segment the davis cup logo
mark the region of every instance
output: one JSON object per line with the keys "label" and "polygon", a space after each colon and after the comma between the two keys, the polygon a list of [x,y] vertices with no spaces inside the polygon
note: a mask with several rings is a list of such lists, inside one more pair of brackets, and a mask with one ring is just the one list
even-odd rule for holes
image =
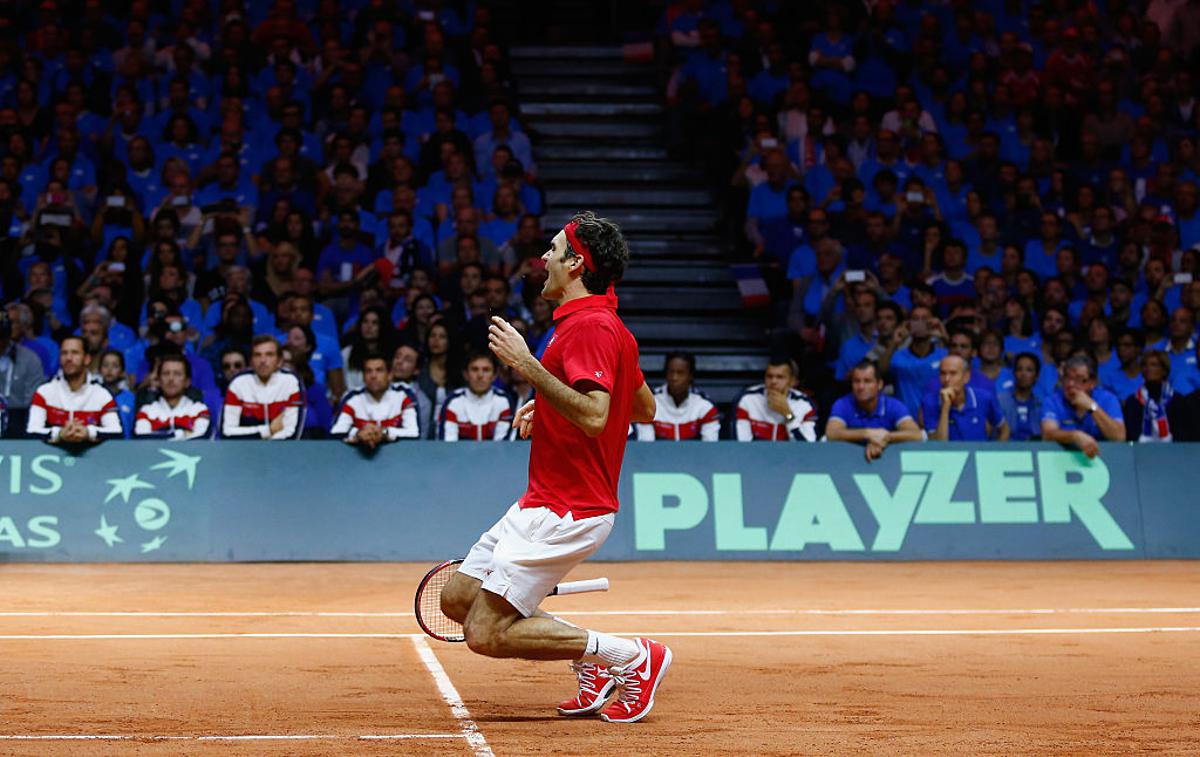
{"label": "davis cup logo", "polygon": [[[142,555],[157,550],[168,540],[165,531],[171,521],[171,509],[167,498],[173,490],[185,483],[188,491],[193,488],[201,456],[188,455],[169,449],[158,449],[167,460],[150,466],[144,471],[105,481],[110,488],[102,506],[100,525],[94,532],[111,550],[128,540],[138,546]],[[182,475],[181,480],[172,481]]]}

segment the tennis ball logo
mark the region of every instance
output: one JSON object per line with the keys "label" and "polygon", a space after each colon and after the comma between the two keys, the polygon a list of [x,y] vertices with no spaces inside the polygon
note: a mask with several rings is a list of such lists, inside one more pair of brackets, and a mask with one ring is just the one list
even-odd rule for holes
{"label": "tennis ball logo", "polygon": [[164,527],[170,521],[170,509],[167,503],[157,498],[149,498],[138,503],[134,511],[135,522],[143,529],[149,531],[155,531]]}

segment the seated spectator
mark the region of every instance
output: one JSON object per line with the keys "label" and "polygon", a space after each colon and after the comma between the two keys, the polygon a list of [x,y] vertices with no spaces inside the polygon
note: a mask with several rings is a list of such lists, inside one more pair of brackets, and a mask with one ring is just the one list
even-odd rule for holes
{"label": "seated spectator", "polygon": [[461,440],[480,441],[488,440],[499,441],[508,439],[514,411],[511,397],[504,391],[493,386],[496,376],[496,365],[491,353],[475,352],[468,358],[464,372],[466,386],[451,393],[442,408],[439,423],[439,437],[445,441],[457,441]]}
{"label": "seated spectator", "polygon": [[1183,395],[1177,395],[1172,384],[1168,379],[1172,373],[1171,359],[1165,351],[1154,349],[1143,353],[1140,359],[1144,384],[1125,400],[1122,407],[1125,424],[1127,441],[1140,443],[1173,441],[1173,428],[1179,426],[1179,410],[1175,399]]}
{"label": "seated spectator", "polygon": [[15,428],[22,428],[17,423],[24,423],[36,390],[45,379],[42,362],[33,351],[13,340],[14,324],[9,318],[8,311],[0,308],[0,395],[5,398],[7,411],[11,413]]}
{"label": "seated spectator", "polygon": [[972,376],[987,380],[997,398],[1001,392],[1011,391],[1014,382],[1013,371],[1009,369],[1004,359],[1004,337],[998,330],[988,329],[980,337],[978,343],[978,356],[972,361]]}
{"label": "seated spectator", "polygon": [[1164,342],[1160,342],[1155,348],[1164,350],[1170,359],[1172,384],[1178,387],[1189,387],[1195,384],[1200,384],[1200,373],[1197,362],[1197,347],[1200,342],[1196,337],[1196,320],[1193,311],[1188,306],[1181,306],[1172,311],[1168,327],[1168,335]]}
{"label": "seated spectator", "polygon": [[[34,308],[26,302],[11,302],[5,307],[11,327],[10,337],[13,342],[34,352],[40,359],[44,377],[47,378],[58,370],[58,345],[52,338],[39,334]],[[28,397],[32,398],[33,385],[28,392]],[[0,335],[4,332],[0,327]]]}
{"label": "seated spectator", "polygon": [[272,335],[258,335],[252,342],[251,369],[235,376],[229,383],[226,393],[222,417],[221,436],[228,438],[279,440],[297,438],[302,429],[301,410],[304,406],[303,388],[298,377],[291,371],[281,368],[282,359],[281,346]]}
{"label": "seated spectator", "polygon": [[814,405],[805,394],[794,388],[794,384],[798,377],[798,369],[794,362],[785,359],[769,361],[764,374],[764,383],[747,388],[736,403],[735,438],[739,441],[815,441],[817,413]]}
{"label": "seated spectator", "polygon": [[941,259],[940,272],[929,278],[927,282],[934,290],[939,310],[943,317],[947,316],[955,306],[964,302],[973,302],[976,296],[974,276],[965,272],[966,254],[966,247],[960,240],[950,239],[942,247]]}
{"label": "seated spectator", "polygon": [[117,404],[124,437],[129,439],[132,435],[136,401],[133,393],[130,389],[124,356],[117,349],[107,348],[101,352],[98,369],[98,380],[113,396]]}
{"label": "seated spectator", "polygon": [[834,403],[826,428],[826,438],[831,441],[844,441],[864,444],[866,460],[870,461],[880,457],[889,444],[910,441],[921,441],[925,436],[903,403],[892,397],[882,394],[883,382],[878,366],[873,362],[863,359],[849,371],[851,393],[840,398]]}
{"label": "seated spectator", "polygon": [[924,305],[914,305],[908,320],[893,332],[891,341],[880,355],[880,368],[885,376],[891,373],[896,389],[896,394],[912,414],[919,413],[924,390],[931,378],[937,376],[940,362],[948,353],[946,349],[937,345],[935,338],[946,344],[950,340],[941,321],[933,317],[932,309]]}
{"label": "seated spectator", "polygon": [[958,355],[952,353],[941,360],[939,371],[940,390],[925,394],[922,405],[922,423],[932,441],[960,441],[981,442],[991,440],[1008,441],[1010,433],[1005,417],[994,395],[969,386],[970,363]]}
{"label": "seated spectator", "polygon": [[1010,389],[1000,389],[997,398],[1010,430],[1010,441],[1033,441],[1041,439],[1042,402],[1034,391],[1041,368],[1041,360],[1035,353],[1024,352],[1017,355],[1013,370],[1013,381]]}
{"label": "seated spectator", "polygon": [[345,374],[345,381],[348,388],[357,389],[363,387],[363,367],[367,358],[376,356],[381,357],[390,362],[396,341],[395,329],[383,306],[373,306],[364,310],[355,324],[347,345],[343,347],[341,353]]}
{"label": "seated spectator", "polygon": [[116,402],[110,392],[101,385],[90,381],[87,367],[92,361],[83,337],[67,336],[60,344],[60,371],[55,377],[41,385],[33,394],[26,430],[28,435],[42,438],[51,443],[97,443],[105,439],[120,438],[123,434]]}
{"label": "seated spectator", "polygon": [[358,214],[351,210],[344,210],[338,213],[335,240],[321,253],[316,270],[319,292],[334,311],[346,314],[348,306],[344,299],[354,290],[365,286],[369,277],[378,275],[377,269],[372,265],[377,255],[360,237],[360,222]]}
{"label": "seated spectator", "polygon": [[692,390],[695,370],[695,355],[684,352],[672,352],[666,356],[664,364],[665,383],[655,391],[656,411],[653,423],[635,423],[636,436],[639,441],[670,440],[674,441],[687,440],[717,441],[720,429],[720,415],[715,405],[702,394]]}
{"label": "seated spectator", "polygon": [[[289,349],[296,360],[303,360],[313,372],[313,380],[305,380],[304,384],[310,390],[318,389],[327,395],[336,397],[335,391],[345,389],[342,370],[329,367],[335,360],[340,366],[341,360],[340,350],[332,354],[327,354],[322,351],[321,344],[310,326],[292,325],[286,329],[286,337],[283,346]],[[331,385],[336,380],[337,386]]]}
{"label": "seated spectator", "polygon": [[433,413],[432,418],[436,421],[441,418],[441,411],[450,393],[463,386],[463,379],[465,368],[462,361],[463,351],[447,325],[445,318],[440,317],[437,321],[431,323],[426,333],[423,354],[423,365],[416,381],[422,392],[432,400]]}
{"label": "seated spectator", "polygon": [[1097,386],[1093,361],[1087,356],[1076,356],[1068,359],[1061,368],[1061,387],[1044,401],[1041,425],[1043,440],[1075,446],[1091,459],[1099,455],[1098,438],[1107,441],[1125,441],[1126,431],[1120,400],[1110,392]]}
{"label": "seated spectator", "polygon": [[433,402],[424,392],[417,382],[421,356],[416,347],[408,343],[401,343],[394,350],[391,358],[389,377],[392,383],[401,389],[409,392],[415,401],[419,433],[418,438],[429,438],[433,428]]}
{"label": "seated spectator", "polygon": [[1098,371],[1098,379],[1103,388],[1114,394],[1122,403],[1144,384],[1139,359],[1145,348],[1143,335],[1136,329],[1124,329],[1118,333],[1116,340],[1116,358],[1108,361]]}
{"label": "seated spectator", "polygon": [[416,400],[412,392],[398,383],[389,385],[388,362],[382,355],[370,355],[362,363],[363,387],[351,391],[343,398],[338,415],[331,429],[331,435],[350,444],[362,445],[372,450],[380,444],[407,438],[419,438],[419,429]]}
{"label": "seated spectator", "polygon": [[[966,362],[969,369],[968,386],[977,390],[983,391],[993,396],[997,394],[995,383],[983,373],[976,370],[978,362],[976,345],[978,341],[974,333],[960,326],[956,326],[951,332],[947,344],[948,354],[957,356]],[[923,387],[923,396],[937,392],[943,387],[939,376],[932,377]]]}
{"label": "seated spectator", "polygon": [[[745,229],[746,234],[753,246],[756,258],[767,251],[767,241],[763,234],[765,223],[787,218],[791,209],[789,205],[789,189],[797,184],[789,177],[790,165],[787,157],[782,149],[768,147],[761,159],[766,179],[751,190],[746,211],[747,219]],[[799,244],[799,239],[787,249],[784,255]]]}
{"label": "seated spectator", "polygon": [[206,404],[198,399],[199,393],[191,390],[196,396],[188,396],[191,385],[191,365],[183,355],[168,355],[160,357],[155,374],[158,387],[152,400],[138,407],[133,435],[139,438],[162,438],[178,441],[206,438],[211,424],[210,411]]}

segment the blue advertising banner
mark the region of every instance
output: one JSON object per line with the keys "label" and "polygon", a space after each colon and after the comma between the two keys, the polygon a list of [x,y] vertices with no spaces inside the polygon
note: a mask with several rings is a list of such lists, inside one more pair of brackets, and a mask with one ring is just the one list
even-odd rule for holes
{"label": "blue advertising banner", "polygon": [[[1200,445],[1104,445],[1102,457],[1092,460],[1052,444],[900,444],[869,465],[858,446],[743,443],[630,444],[621,485],[622,513],[598,560],[797,560],[1113,559],[1200,556],[1200,530],[1193,515],[1200,476],[1194,464]],[[369,454],[336,442],[163,444],[155,442],[110,442],[74,454],[39,442],[0,443],[0,561],[438,560],[461,555],[524,490],[529,450],[523,444],[400,443]]]}
{"label": "blue advertising banner", "polygon": [[1155,444],[1136,446],[1136,466],[1147,556],[1155,558],[1200,558],[1200,444]]}

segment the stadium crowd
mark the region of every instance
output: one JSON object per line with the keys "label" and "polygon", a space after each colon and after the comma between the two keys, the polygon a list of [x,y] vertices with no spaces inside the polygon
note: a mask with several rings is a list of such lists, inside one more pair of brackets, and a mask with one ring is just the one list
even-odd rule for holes
{"label": "stadium crowd", "polygon": [[[487,350],[487,319],[503,314],[539,353],[553,335],[553,306],[541,299],[544,201],[505,55],[486,4],[371,0],[43,2],[10,4],[0,35],[0,416],[4,434],[75,443],[114,437],[291,439],[336,437],[370,447],[404,438],[509,439],[513,410],[532,395],[525,378],[498,364]],[[1094,453],[1096,440],[1200,439],[1197,315],[1200,311],[1200,241],[1197,80],[1200,9],[1193,0],[1054,2],[811,4],[683,0],[666,4],[659,28],[670,70],[667,94],[675,149],[705,163],[737,232],[734,248],[757,262],[773,297],[775,359],[725,415],[691,386],[696,362],[684,352],[667,356],[656,421],[630,430],[637,439],[843,440],[860,443],[873,459],[891,442],[1050,438]]]}
{"label": "stadium crowd", "polygon": [[486,352],[486,318],[494,312],[510,317],[536,347],[546,342],[552,309],[540,301],[543,201],[529,139],[520,121],[505,54],[488,7],[473,3],[196,0],[115,2],[49,0],[5,4],[0,34],[0,402],[9,435],[73,442],[120,436],[319,438],[332,434],[367,445],[407,437],[505,438],[512,396],[529,396],[526,381],[499,369]]}
{"label": "stadium crowd", "polygon": [[[756,261],[772,297],[775,351],[798,365],[794,383],[832,437],[863,442],[870,456],[887,442],[874,428],[937,439],[1051,439],[1095,452],[1095,440],[1159,441],[1200,438],[1197,316],[1200,312],[1200,106],[1200,5],[1192,0],[898,2],[797,4],[682,0],[668,5],[657,26],[669,74],[666,86],[675,152],[706,165],[714,187],[725,200],[731,237],[743,257]],[[800,420],[779,398],[773,414]]]}

